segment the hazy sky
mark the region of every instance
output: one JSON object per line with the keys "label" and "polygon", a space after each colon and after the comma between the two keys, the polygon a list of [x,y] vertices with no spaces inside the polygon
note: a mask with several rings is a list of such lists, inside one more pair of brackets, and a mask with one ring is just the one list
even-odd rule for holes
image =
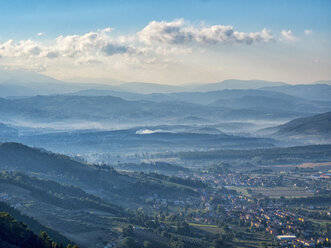
{"label": "hazy sky", "polygon": [[60,0],[54,1],[0,0],[0,67],[7,69],[23,69],[35,71],[59,79],[67,80],[102,81],[108,80],[135,81],[175,84],[198,82],[215,82],[230,78],[243,79],[261,79],[294,83],[307,83],[319,80],[331,80],[331,1],[308,0],[269,0],[196,1],[192,0],[182,1],[158,0],[142,1],[108,1]]}

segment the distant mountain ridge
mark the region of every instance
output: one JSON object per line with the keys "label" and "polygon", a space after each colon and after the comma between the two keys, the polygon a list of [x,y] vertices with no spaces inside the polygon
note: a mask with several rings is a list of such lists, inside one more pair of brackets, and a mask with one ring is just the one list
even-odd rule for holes
{"label": "distant mountain ridge", "polygon": [[5,80],[0,80],[0,97],[21,96],[33,96],[39,94],[45,95],[54,94],[59,94],[72,93],[89,90],[96,90],[102,95],[102,91],[116,91],[142,94],[163,93],[190,92],[202,91],[200,92],[214,91],[228,89],[256,89],[264,87],[273,87],[286,85],[285,83],[264,81],[260,80],[237,80],[233,79],[215,83],[178,85],[170,85],[150,83],[136,82],[125,83],[118,85],[91,83],[70,83],[58,81],[52,81],[46,80],[43,82],[38,81],[36,82],[30,81],[32,82],[21,81],[15,78],[10,78]]}
{"label": "distant mountain ridge", "polygon": [[[280,82],[274,82],[259,80],[241,80],[231,79],[213,83],[185,84],[170,85],[164,84],[140,82],[129,82],[123,83],[120,81],[109,80],[109,83],[105,80],[93,82],[93,78],[88,84],[88,81],[74,83],[61,81],[35,72],[23,70],[6,70],[0,68],[0,97],[21,96],[33,96],[39,94],[47,95],[52,94],[58,94],[71,93],[88,89],[120,91],[143,94],[160,93],[188,92],[199,91],[211,91],[229,89],[255,89],[263,87],[270,87],[287,85],[286,83]],[[117,82],[117,84],[112,83]]]}
{"label": "distant mountain ridge", "polygon": [[293,98],[293,100],[305,100],[298,97],[294,97],[281,92],[276,92],[257,89],[230,89],[211,91],[202,92],[198,91],[192,92],[161,93],[142,94],[119,91],[105,90],[99,90],[91,89],[89,90],[85,90],[73,93],[68,95],[77,96],[113,96],[122,98],[126,100],[144,100],[156,102],[178,101],[199,104],[206,105],[211,104],[216,101],[223,99],[225,100],[247,96],[259,96],[270,97],[280,99],[286,99]]}
{"label": "distant mountain ridge", "polygon": [[[325,103],[321,104],[294,98],[283,94],[271,92],[262,92],[252,97],[249,92],[239,92],[243,97],[246,94],[251,97],[240,99],[236,99],[236,94],[231,95],[232,90],[227,92],[213,92],[209,94],[216,94],[213,98],[207,93],[187,93],[187,95],[179,95],[172,100],[161,102],[155,102],[147,100],[139,100],[129,101],[118,97],[110,96],[76,96],[64,95],[38,96],[27,98],[9,100],[0,98],[0,121],[10,123],[17,120],[45,122],[64,121],[78,121],[120,124],[126,123],[127,124],[134,123],[138,125],[152,125],[161,124],[160,121],[166,121],[170,123],[183,124],[184,118],[198,118],[196,122],[202,119],[217,122],[227,119],[238,120],[253,119],[291,119],[312,114],[324,112],[330,109],[331,103]],[[224,104],[204,105],[199,103],[207,103],[214,99],[219,99],[223,97]],[[185,96],[187,100],[192,96],[198,103],[179,101],[179,99],[185,100]],[[259,95],[266,95],[267,98],[262,98],[267,102],[265,103],[256,97]],[[267,105],[269,100],[275,103]],[[288,107],[284,107],[287,103],[291,103]]]}
{"label": "distant mountain ridge", "polygon": [[327,84],[311,84],[305,85],[301,84],[303,85],[291,85],[277,86],[263,87],[262,90],[285,93],[293,96],[298,97],[304,98],[317,101],[330,101],[331,91],[331,85]]}
{"label": "distant mountain ridge", "polygon": [[283,82],[276,82],[261,80],[243,80],[233,79],[230,79],[219,82],[203,84],[199,85],[193,90],[198,91],[213,91],[217,90],[234,89],[258,89],[264,87],[273,87],[289,85],[287,83]]}
{"label": "distant mountain ridge", "polygon": [[40,74],[32,71],[24,70],[7,70],[0,67],[0,83],[2,83],[6,81],[10,81],[14,80],[15,81],[28,83],[26,82],[46,83],[55,83],[62,82],[58,80],[51,77]]}
{"label": "distant mountain ridge", "polygon": [[[65,82],[54,78],[30,71],[22,70],[5,70],[0,67],[0,93],[0,97],[17,96],[19,95],[30,96],[37,94],[56,94],[73,93],[79,91],[92,89],[99,90],[106,90],[121,91],[144,94],[159,93],[190,92],[199,92],[214,91],[228,89],[247,89],[274,88],[269,90],[276,90],[275,88],[280,87],[277,91],[281,91],[285,88],[295,86],[284,82],[261,80],[249,80],[229,79],[213,83],[207,83],[177,84],[170,85],[168,84],[164,84],[140,82],[124,82],[112,79],[105,80],[96,79],[95,82],[91,79],[85,80],[81,80],[78,82]],[[330,85],[331,80],[321,80],[323,81],[312,82],[311,86],[318,84]],[[13,92],[12,89],[17,90],[17,93]]]}

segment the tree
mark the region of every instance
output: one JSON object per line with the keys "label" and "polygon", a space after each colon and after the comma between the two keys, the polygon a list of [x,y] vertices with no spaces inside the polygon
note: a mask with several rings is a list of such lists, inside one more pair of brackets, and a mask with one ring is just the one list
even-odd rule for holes
{"label": "tree", "polygon": [[227,247],[222,240],[218,239],[214,240],[212,244],[212,248],[222,248]]}
{"label": "tree", "polygon": [[131,225],[127,225],[127,226],[123,228],[122,232],[123,236],[128,237],[128,236],[132,236],[133,234],[133,226]]}
{"label": "tree", "polygon": [[39,235],[39,237],[42,241],[47,247],[52,247],[53,240],[52,242],[52,240],[45,231],[42,231]]}
{"label": "tree", "polygon": [[173,248],[185,248],[185,245],[183,241],[179,240],[174,240],[170,242],[170,247]]}
{"label": "tree", "polygon": [[131,237],[127,237],[123,240],[122,247],[125,248],[134,248],[138,247],[138,245],[136,241]]}
{"label": "tree", "polygon": [[149,241],[145,240],[144,243],[144,248],[152,248],[153,246],[153,244]]}

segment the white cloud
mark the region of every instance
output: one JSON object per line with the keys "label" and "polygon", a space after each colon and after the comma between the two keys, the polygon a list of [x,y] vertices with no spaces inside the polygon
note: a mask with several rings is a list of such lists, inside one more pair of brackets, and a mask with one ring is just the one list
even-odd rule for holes
{"label": "white cloud", "polygon": [[[108,60],[114,56],[128,56],[137,58],[136,60],[122,59],[126,61],[148,61],[151,57],[158,56],[181,56],[190,54],[194,51],[190,44],[203,45],[202,48],[207,49],[206,45],[222,43],[231,44],[251,44],[257,42],[268,42],[274,40],[274,38],[268,29],[264,29],[259,32],[240,32],[236,30],[231,26],[217,25],[209,26],[203,25],[197,26],[186,22],[182,19],[178,19],[171,22],[163,22],[152,21],[141,30],[134,34],[115,37],[111,35],[112,28],[107,28],[79,35],[61,35],[51,41],[44,42],[30,39],[19,41],[10,40],[0,44],[0,57],[5,58],[18,59],[21,65],[27,59],[36,64],[44,64],[50,62],[54,63],[60,59],[73,60],[74,63],[79,64],[96,61],[101,63]],[[36,36],[41,36],[44,34],[40,32]],[[166,58],[158,58],[158,61],[164,60]]]}
{"label": "white cloud", "polygon": [[307,36],[312,34],[312,30],[305,30],[304,32],[305,36],[306,34]]}
{"label": "white cloud", "polygon": [[293,41],[291,42],[298,40],[296,39],[298,38],[293,35],[291,30],[282,30],[281,32],[282,38],[283,38],[288,41]]}
{"label": "white cloud", "polygon": [[254,32],[247,33],[243,32],[235,31],[232,26],[215,25],[210,27],[204,28],[200,30],[196,30],[196,40],[199,42],[211,44],[222,43],[240,43],[251,44],[255,42],[268,42],[273,40],[273,36],[271,34],[269,30],[265,29],[259,32]]}
{"label": "white cloud", "polygon": [[36,36],[38,36],[39,37],[44,35],[44,33],[43,32],[39,32],[39,34],[38,32]]}
{"label": "white cloud", "polygon": [[139,40],[144,43],[149,45],[157,43],[176,44],[185,44],[194,41],[198,43],[210,44],[225,43],[240,43],[251,44],[255,42],[268,42],[274,40],[273,36],[269,30],[265,29],[259,32],[241,32],[234,30],[233,26],[216,25],[210,26],[202,26],[198,27],[188,24],[182,18],[171,22],[166,22],[164,21],[160,22],[152,21],[143,29],[138,34]]}
{"label": "white cloud", "polygon": [[172,22],[163,22],[165,21],[159,22],[153,21],[148,24],[145,28],[138,33],[139,39],[142,42],[148,44],[152,44],[155,42],[165,43],[172,44],[181,44],[189,42],[193,39],[191,32],[183,29],[184,23],[184,19],[179,19]]}
{"label": "white cloud", "polygon": [[[52,40],[47,40],[35,38],[19,41],[9,40],[0,44],[0,65],[7,65],[13,67],[28,67],[33,70],[44,70],[48,75],[61,78],[82,77],[90,77],[94,74],[98,77],[113,77],[125,81],[158,79],[156,81],[176,81],[177,77],[181,80],[186,77],[186,82],[203,80],[206,75],[210,79],[217,80],[218,75],[226,75],[228,69],[222,71],[214,68],[222,68],[229,63],[236,67],[232,55],[243,58],[238,53],[231,53],[231,49],[223,45],[234,44],[244,47],[241,49],[253,52],[255,48],[246,45],[277,41],[281,37],[274,37],[267,28],[256,32],[241,31],[229,25],[217,25],[193,24],[180,19],[168,22],[164,21],[152,21],[140,30],[134,33],[119,36],[114,35],[110,27],[81,34],[61,35]],[[284,33],[288,37],[293,37],[291,30]],[[225,49],[230,51],[222,53]],[[229,64],[228,68],[232,68]]]}
{"label": "white cloud", "polygon": [[42,50],[40,44],[34,41],[30,40],[26,40],[20,41],[16,43],[12,40],[8,40],[7,42],[0,44],[0,54],[4,57],[22,57],[37,56],[41,54]]}
{"label": "white cloud", "polygon": [[157,53],[155,54],[165,55],[163,56],[172,55],[187,55],[193,52],[192,48],[188,47],[178,46],[157,46],[154,48],[148,49],[151,51]]}
{"label": "white cloud", "polygon": [[60,36],[56,38],[56,48],[62,56],[74,58],[74,57],[94,55],[101,55],[110,56],[116,54],[121,54],[126,53],[134,49],[127,46],[116,41],[107,34],[111,31],[110,27],[96,32],[90,32],[83,35],[78,35]]}
{"label": "white cloud", "polygon": [[112,55],[133,52],[133,48],[120,43],[111,38],[108,34],[111,31],[110,27],[96,32],[90,32],[83,35],[76,35],[60,36],[56,38],[54,43],[50,45],[46,45],[36,41],[30,40],[25,40],[17,42],[10,40],[4,43],[0,44],[0,55],[7,57],[34,57],[43,58],[41,57],[52,59],[61,57],[72,58],[91,56],[110,56]]}

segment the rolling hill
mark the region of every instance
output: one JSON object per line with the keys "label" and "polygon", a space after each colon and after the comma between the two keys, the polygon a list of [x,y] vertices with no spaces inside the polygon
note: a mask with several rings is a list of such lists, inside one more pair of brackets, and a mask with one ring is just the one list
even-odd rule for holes
{"label": "rolling hill", "polygon": [[[32,122],[68,122],[75,123],[75,121],[84,122],[122,124],[151,125],[161,124],[165,122],[175,124],[185,124],[185,118],[189,118],[204,119],[210,122],[220,122],[224,120],[271,119],[275,120],[280,119],[291,119],[323,112],[328,111],[331,104],[314,102],[289,96],[283,93],[267,92],[252,90],[226,90],[228,91],[201,93],[186,93],[170,95],[165,95],[164,101],[140,100],[125,100],[121,98],[112,96],[75,96],[67,95],[37,96],[28,98],[16,99],[0,99],[0,121],[14,123],[15,121]],[[163,98],[155,95],[149,97],[156,98]],[[173,100],[165,100],[169,98]]]}
{"label": "rolling hill", "polygon": [[2,123],[0,123],[0,140],[5,140],[15,138],[18,136],[18,130],[10,126],[6,125]]}
{"label": "rolling hill", "polygon": [[[133,209],[143,206],[147,206],[145,200],[149,197],[156,195],[161,198],[166,199],[170,202],[174,202],[174,199],[190,197],[195,200],[198,196],[197,188],[209,187],[197,180],[188,180],[155,174],[147,174],[136,172],[118,172],[106,165],[96,165],[77,162],[66,156],[48,152],[16,143],[1,143],[0,148],[0,195],[6,202],[15,207],[24,214],[34,218],[43,225],[55,230],[68,239],[72,240],[82,247],[91,247],[99,243],[103,243],[104,238],[109,240],[109,234],[115,234],[118,221],[125,221],[125,212],[122,207]],[[5,226],[0,223],[0,235]],[[39,230],[40,226],[36,225],[33,230]],[[8,244],[13,240],[4,239]],[[30,224],[37,224],[29,219]],[[3,237],[0,236],[0,243]],[[169,165],[165,165],[170,169]]]}
{"label": "rolling hill", "polygon": [[[47,180],[51,179],[57,182],[73,185],[81,188],[87,192],[91,192],[113,203],[117,203],[129,205],[142,203],[145,196],[156,193],[160,195],[167,195],[167,197],[174,197],[182,192],[172,189],[180,185],[168,186],[156,181],[150,180],[146,181],[142,178],[138,176],[132,176],[118,172],[109,167],[104,168],[93,165],[82,163],[74,160],[67,156],[53,153],[30,147],[17,143],[2,143],[0,146],[0,170],[23,172],[29,175],[37,175],[42,178]],[[192,190],[188,190],[185,194],[196,195]]]}
{"label": "rolling hill", "polygon": [[176,132],[148,127],[150,128],[137,128],[109,131],[90,131],[64,132],[20,137],[18,141],[29,145],[42,147],[54,151],[67,154],[80,154],[96,152],[120,153],[122,154],[147,152],[152,153],[171,150],[212,149],[218,148],[241,147],[249,146],[252,147],[266,147],[273,146],[274,140],[265,138],[247,137],[232,135],[227,135],[214,129],[209,129],[199,128],[184,132],[180,131]]}
{"label": "rolling hill", "polygon": [[285,93],[294,96],[308,99],[318,101],[330,101],[331,89],[331,85],[327,84],[310,84],[306,85],[287,85],[281,86],[267,87],[261,88],[264,90]]}
{"label": "rolling hill", "polygon": [[5,212],[0,212],[0,247],[7,248],[60,248],[60,245],[56,244],[52,244],[52,239],[45,233],[38,236],[31,231],[25,224],[14,219],[12,216]]}
{"label": "rolling hill", "polygon": [[276,131],[277,130],[275,134],[279,135],[296,136],[318,136],[331,137],[331,111],[326,113],[320,114],[308,117],[303,118],[295,119],[283,125],[275,127]]}
{"label": "rolling hill", "polygon": [[22,222],[27,225],[29,229],[35,233],[37,235],[44,231],[45,232],[56,242],[62,244],[66,245],[72,242],[58,232],[51,229],[40,223],[35,219],[31,217],[21,213],[21,212],[8,204],[4,202],[0,201],[0,212],[5,212],[9,214],[16,220]]}

